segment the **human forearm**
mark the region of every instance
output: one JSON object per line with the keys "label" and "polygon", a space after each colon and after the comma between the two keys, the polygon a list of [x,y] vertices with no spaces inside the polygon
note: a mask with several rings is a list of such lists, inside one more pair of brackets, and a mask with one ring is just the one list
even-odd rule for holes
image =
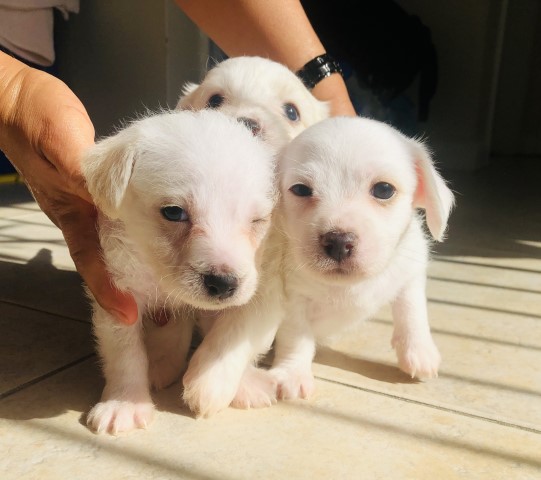
{"label": "human forearm", "polygon": [[175,0],[178,4],[191,19],[230,56],[255,55],[271,58],[286,65],[295,72],[309,60],[325,50],[308,21],[299,0],[275,0],[271,1],[261,0]]}
{"label": "human forearm", "polygon": [[[175,0],[185,13],[229,56],[255,55],[269,58],[285,65],[293,71],[297,71],[313,58],[324,53],[325,49],[311,25],[299,0],[183,0]],[[340,75],[335,74],[321,81],[313,90],[314,95],[321,100],[329,101],[333,115],[355,115],[345,84]]]}
{"label": "human forearm", "polygon": [[0,149],[6,148],[4,145],[7,140],[8,126],[13,123],[15,108],[18,96],[21,90],[25,71],[28,67],[5,53],[0,52]]}

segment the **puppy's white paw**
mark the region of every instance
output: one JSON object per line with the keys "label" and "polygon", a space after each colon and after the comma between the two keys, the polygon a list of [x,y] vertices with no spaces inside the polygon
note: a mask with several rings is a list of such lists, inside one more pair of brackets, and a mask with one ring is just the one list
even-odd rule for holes
{"label": "puppy's white paw", "polygon": [[413,378],[434,378],[438,376],[438,369],[441,362],[441,356],[436,346],[431,337],[423,338],[410,338],[405,341],[399,337],[393,337],[392,344],[396,351],[399,368]]}
{"label": "puppy's white paw", "polygon": [[138,428],[147,428],[150,424],[153,418],[154,412],[154,405],[149,402],[140,402],[136,403],[128,401],[114,400],[108,400],[97,404],[90,411],[87,418],[87,425],[97,433],[102,433],[106,432],[114,435],[125,432],[128,432]]}
{"label": "puppy's white paw", "polygon": [[270,370],[269,372],[276,380],[278,385],[277,392],[278,398],[285,400],[295,399],[300,398],[305,399],[311,396],[315,389],[314,378],[311,370],[286,368],[278,367]]}
{"label": "puppy's white paw", "polygon": [[276,403],[277,391],[277,383],[275,379],[268,371],[251,366],[249,366],[244,373],[236,394],[230,406],[243,409],[268,407]]}
{"label": "puppy's white paw", "polygon": [[209,417],[228,407],[234,398],[238,388],[239,380],[229,375],[225,367],[220,364],[215,364],[205,369],[196,368],[190,364],[183,378],[184,391],[183,392],[183,399],[192,412],[198,416]]}

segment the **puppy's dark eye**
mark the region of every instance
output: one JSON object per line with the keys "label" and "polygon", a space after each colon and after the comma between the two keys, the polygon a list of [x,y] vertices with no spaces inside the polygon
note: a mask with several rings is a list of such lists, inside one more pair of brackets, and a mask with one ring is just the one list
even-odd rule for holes
{"label": "puppy's dark eye", "polygon": [[178,206],[174,205],[169,205],[161,208],[161,213],[164,218],[169,221],[176,222],[183,222],[189,219],[187,214],[185,210]]}
{"label": "puppy's dark eye", "polygon": [[303,184],[294,184],[289,190],[295,195],[301,197],[307,197],[312,196],[313,192],[313,190],[309,187]]}
{"label": "puppy's dark eye", "polygon": [[207,103],[207,107],[212,109],[216,109],[220,107],[223,104],[224,100],[224,96],[220,94],[213,94],[209,99]]}
{"label": "puppy's dark eye", "polygon": [[287,118],[292,121],[296,122],[300,119],[300,115],[298,110],[295,105],[291,103],[287,103],[283,105],[283,111]]}
{"label": "puppy's dark eye", "polygon": [[378,199],[384,200],[388,200],[395,194],[396,190],[394,186],[386,182],[379,182],[374,184],[371,191],[372,196]]}

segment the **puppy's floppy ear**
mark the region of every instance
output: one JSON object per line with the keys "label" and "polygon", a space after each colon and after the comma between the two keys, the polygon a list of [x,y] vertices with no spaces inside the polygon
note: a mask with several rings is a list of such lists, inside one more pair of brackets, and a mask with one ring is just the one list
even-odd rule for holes
{"label": "puppy's floppy ear", "polygon": [[117,218],[117,212],[124,196],[132,173],[136,155],[136,139],[132,128],[128,128],[115,135],[100,141],[86,154],[83,160],[82,169],[89,191],[97,207],[110,218]]}
{"label": "puppy's floppy ear", "polygon": [[436,170],[429,152],[423,144],[415,140],[407,139],[413,155],[417,177],[417,186],[415,191],[413,204],[415,208],[425,209],[426,215],[426,221],[430,232],[435,240],[443,241],[449,215],[454,203],[454,197],[451,191],[447,186],[444,180]]}
{"label": "puppy's floppy ear", "polygon": [[198,89],[199,85],[191,82],[187,82],[183,87],[177,104],[175,110],[183,110],[190,109],[193,105],[193,100],[194,92]]}

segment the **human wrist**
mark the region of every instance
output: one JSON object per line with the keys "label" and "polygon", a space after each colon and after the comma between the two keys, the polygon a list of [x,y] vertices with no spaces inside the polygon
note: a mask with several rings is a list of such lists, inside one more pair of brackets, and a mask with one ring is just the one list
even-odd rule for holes
{"label": "human wrist", "polygon": [[331,116],[356,116],[356,112],[351,102],[346,85],[341,75],[333,74],[323,79],[312,89],[312,93],[318,100],[326,102],[329,104]]}

